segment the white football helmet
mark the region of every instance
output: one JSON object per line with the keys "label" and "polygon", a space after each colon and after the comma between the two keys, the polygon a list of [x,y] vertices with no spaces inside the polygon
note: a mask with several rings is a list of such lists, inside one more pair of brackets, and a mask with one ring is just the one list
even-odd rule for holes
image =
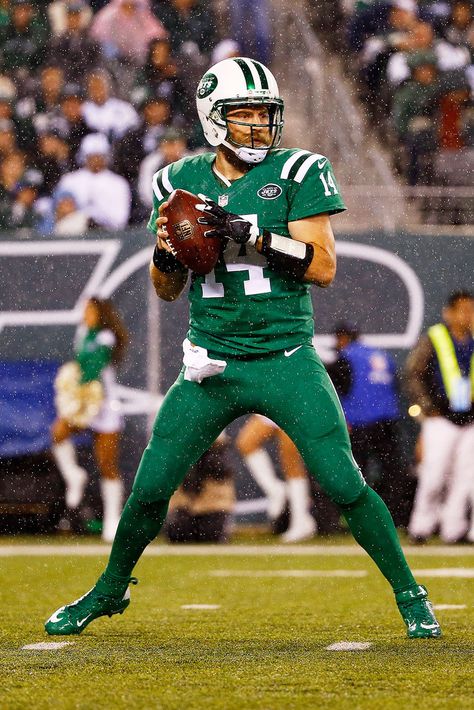
{"label": "white football helmet", "polygon": [[[239,159],[251,164],[260,163],[266,156],[270,148],[277,147],[280,143],[283,124],[283,101],[280,97],[276,81],[272,73],[262,64],[252,59],[239,57],[226,59],[212,66],[204,75],[198,85],[196,96],[197,109],[206,139],[211,146],[224,145],[235,153]],[[259,147],[254,144],[253,129],[262,128],[261,124],[251,124],[250,145],[241,145],[231,140],[228,128],[227,109],[244,105],[265,105],[269,112],[269,123],[265,125],[270,130],[271,140],[269,145]],[[240,122],[232,121],[241,125],[250,125]]]}

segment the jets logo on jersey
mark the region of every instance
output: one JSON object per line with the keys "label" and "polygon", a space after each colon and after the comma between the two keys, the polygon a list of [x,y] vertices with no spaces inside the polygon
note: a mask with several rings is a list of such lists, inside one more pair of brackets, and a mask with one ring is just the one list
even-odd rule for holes
{"label": "jets logo on jersey", "polygon": [[178,241],[182,242],[190,238],[194,232],[194,228],[189,220],[185,220],[180,222],[173,226],[174,231],[178,240]]}
{"label": "jets logo on jersey", "polygon": [[257,195],[263,199],[272,200],[278,198],[282,193],[282,188],[274,183],[269,183],[258,190]]}

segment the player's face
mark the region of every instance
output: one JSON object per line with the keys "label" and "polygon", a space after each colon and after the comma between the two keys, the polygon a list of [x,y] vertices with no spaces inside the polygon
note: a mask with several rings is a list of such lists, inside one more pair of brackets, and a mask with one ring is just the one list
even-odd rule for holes
{"label": "player's face", "polygon": [[268,107],[264,105],[258,106],[243,106],[228,110],[226,115],[229,137],[232,142],[238,145],[254,148],[270,146],[272,141],[270,122],[270,116]]}
{"label": "player's face", "polygon": [[457,301],[457,303],[448,310],[448,322],[449,324],[462,330],[467,333],[472,332],[474,328],[474,299],[462,298]]}

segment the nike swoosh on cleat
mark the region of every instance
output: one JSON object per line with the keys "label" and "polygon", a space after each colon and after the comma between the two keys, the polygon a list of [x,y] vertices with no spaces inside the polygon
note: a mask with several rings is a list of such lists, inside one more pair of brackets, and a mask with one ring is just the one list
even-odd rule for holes
{"label": "nike swoosh on cleat", "polygon": [[92,614],[88,614],[87,616],[80,620],[77,620],[76,624],[78,627],[82,625]]}
{"label": "nike swoosh on cleat", "polygon": [[318,168],[321,169],[322,169],[327,162],[327,159],[322,160],[318,161]]}
{"label": "nike swoosh on cleat", "polygon": [[286,350],[284,351],[284,355],[287,357],[291,356],[293,354],[303,346],[301,345],[293,349],[288,351]]}
{"label": "nike swoosh on cleat", "polygon": [[438,624],[428,624],[422,623],[420,624],[421,628],[428,630],[435,629],[439,628],[438,627]]}

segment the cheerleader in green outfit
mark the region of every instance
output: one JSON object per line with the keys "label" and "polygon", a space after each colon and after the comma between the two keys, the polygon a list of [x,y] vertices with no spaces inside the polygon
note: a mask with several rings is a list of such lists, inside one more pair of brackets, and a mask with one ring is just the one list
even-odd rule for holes
{"label": "cheerleader in green outfit", "polygon": [[116,380],[116,367],[122,358],[127,339],[127,333],[111,302],[93,297],[86,302],[82,323],[77,332],[75,343],[75,360],[62,368],[56,382],[56,403],[58,415],[52,427],[52,453],[66,485],[66,506],[70,511],[79,508],[88,478],[87,472],[78,465],[71,437],[73,433],[87,428],[92,430],[94,438],[94,453],[101,476],[101,491],[103,506],[103,539],[109,542],[113,540],[122,508],[123,488],[118,465],[119,439],[123,424],[121,415],[113,398],[113,387]]}

